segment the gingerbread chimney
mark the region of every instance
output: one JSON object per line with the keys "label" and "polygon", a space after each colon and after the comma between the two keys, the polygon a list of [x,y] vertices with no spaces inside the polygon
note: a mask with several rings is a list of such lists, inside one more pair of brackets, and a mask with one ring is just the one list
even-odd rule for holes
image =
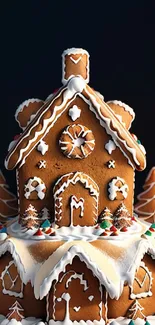
{"label": "gingerbread chimney", "polygon": [[83,78],[86,82],[87,84],[89,81],[89,54],[86,50],[79,48],[72,48],[64,51],[62,55],[62,83],[64,84],[71,78],[75,76],[79,76]]}

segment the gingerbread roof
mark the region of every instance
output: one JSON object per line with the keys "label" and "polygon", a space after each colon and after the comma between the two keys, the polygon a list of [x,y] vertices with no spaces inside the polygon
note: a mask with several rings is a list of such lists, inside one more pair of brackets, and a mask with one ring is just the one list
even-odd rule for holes
{"label": "gingerbread roof", "polygon": [[58,90],[58,92],[43,105],[36,114],[33,119],[28,125],[15,144],[11,148],[5,160],[5,165],[7,169],[13,169],[16,167],[20,167],[24,164],[26,159],[33,149],[34,149],[41,139],[43,139],[57,121],[59,118],[77,96],[80,96],[88,105],[90,110],[94,113],[100,124],[104,127],[106,131],[112,138],[116,145],[117,145],[127,158],[130,164],[138,170],[143,170],[146,165],[146,160],[145,155],[137,142],[119,120],[112,110],[97,94],[86,82],[83,78],[75,76],[69,79],[68,83]]}
{"label": "gingerbread roof", "polygon": [[[67,241],[61,240],[44,240],[40,241],[30,240],[25,240],[18,238],[10,237],[0,244],[0,256],[4,255],[6,252],[10,252],[14,260],[23,283],[26,284],[30,281],[34,289],[35,297],[41,299],[47,295],[52,285],[52,280],[57,280],[60,273],[64,271],[67,264],[70,264],[74,257],[77,256],[83,261],[105,287],[111,298],[119,298],[123,290],[124,283],[126,282],[130,285],[133,283],[136,270],[139,266],[142,259],[145,253],[149,253],[154,260],[155,256],[155,241],[154,237],[150,242],[150,238],[146,239],[142,238],[139,236],[131,236],[130,239],[124,240],[118,243],[117,240],[106,240],[98,239],[90,242],[78,240]],[[114,268],[118,272],[113,272]]]}

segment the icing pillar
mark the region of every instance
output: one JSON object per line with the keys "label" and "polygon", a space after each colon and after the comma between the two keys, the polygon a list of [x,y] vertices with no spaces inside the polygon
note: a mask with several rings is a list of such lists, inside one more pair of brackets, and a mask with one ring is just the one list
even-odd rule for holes
{"label": "icing pillar", "polygon": [[72,48],[64,51],[62,55],[62,83],[64,84],[71,78],[75,76],[81,76],[86,82],[87,84],[89,81],[89,54],[86,50],[74,48]]}

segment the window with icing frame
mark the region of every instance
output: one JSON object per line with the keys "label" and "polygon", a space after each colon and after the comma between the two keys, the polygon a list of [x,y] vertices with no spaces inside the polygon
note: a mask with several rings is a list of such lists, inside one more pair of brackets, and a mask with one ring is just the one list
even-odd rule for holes
{"label": "window with icing frame", "polygon": [[3,293],[12,296],[23,298],[23,283],[21,279],[14,261],[10,261],[8,265],[7,265],[2,273],[0,278],[2,282]]}

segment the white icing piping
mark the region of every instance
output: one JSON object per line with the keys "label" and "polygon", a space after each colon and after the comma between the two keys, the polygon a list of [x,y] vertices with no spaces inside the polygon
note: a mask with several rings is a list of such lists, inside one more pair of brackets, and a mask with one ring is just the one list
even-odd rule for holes
{"label": "white icing piping", "polygon": [[[65,74],[65,57],[66,55],[70,55],[72,54],[74,55],[79,54],[83,55],[86,54],[87,56],[87,67],[86,65],[87,73],[87,78],[85,80],[86,83],[90,82],[89,81],[89,72],[90,74],[89,67],[89,57],[90,57],[88,52],[85,50],[81,48],[72,48],[65,50],[62,55],[62,83],[64,84],[68,82],[68,80],[64,78]],[[70,79],[76,76],[72,75],[68,78]],[[79,77],[81,77],[80,74]]]}
{"label": "white icing piping", "polygon": [[[100,104],[98,103],[96,99],[93,95],[89,93],[89,91],[85,88],[86,93],[87,93],[91,100],[94,106],[97,107],[98,113],[101,120],[105,122],[105,128],[107,133],[111,135],[114,141],[119,148],[121,148],[117,141],[118,138],[119,140],[119,141],[123,143],[125,148],[131,153],[135,162],[139,167],[140,163],[137,159],[136,154],[136,149],[128,146],[125,139],[124,140],[119,137],[117,131],[112,130],[110,125],[111,121],[111,119],[103,116],[100,110],[101,108]],[[130,139],[131,141],[131,137],[127,130],[124,127],[124,132],[126,133],[126,137]]]}
{"label": "white icing piping", "polygon": [[122,107],[128,112],[129,112],[132,117],[133,117],[132,121],[133,121],[135,117],[135,113],[133,109],[128,105],[120,101],[116,100],[111,100],[106,103],[108,104],[112,103],[112,104],[121,106]]}
{"label": "white icing piping", "polygon": [[[63,91],[63,100],[61,105],[59,106],[55,106],[53,112],[52,116],[48,119],[44,119],[43,122],[43,127],[41,131],[39,131],[35,132],[35,137],[34,135],[33,139],[29,140],[28,145],[24,148],[20,150],[20,154],[18,160],[15,165],[14,167],[16,167],[21,160],[24,152],[28,150],[29,146],[34,142],[35,142],[38,136],[38,135],[43,134],[43,137],[47,136],[46,135],[56,122],[57,120],[61,115],[67,108],[74,99],[77,92],[82,92],[85,86],[85,82],[82,78],[78,77],[73,77],[75,78],[70,79],[66,88],[62,88],[60,93],[55,97],[53,99],[47,107],[38,117],[36,121],[32,126],[34,129],[39,123],[39,121],[44,114],[48,111],[53,102],[54,101],[61,96],[61,95]],[[20,167],[24,164],[27,157],[38,143],[39,143],[41,139],[39,139],[34,145],[32,148],[24,158],[19,167]],[[10,155],[7,162],[7,160],[5,160],[5,167],[7,168],[9,159],[13,154],[16,149],[16,145],[10,154]],[[24,132],[23,135],[19,141],[18,144],[19,145],[23,139],[26,132]],[[57,111],[59,111],[64,107],[63,111],[56,116]],[[30,135],[32,127],[31,129],[30,127],[28,134],[27,132],[26,137]],[[71,101],[67,103],[68,99],[72,99]],[[53,123],[49,125],[47,129],[48,124],[53,121]]]}
{"label": "white icing piping", "polygon": [[[115,284],[110,280],[110,276],[109,269],[103,273],[95,261],[96,256],[101,252],[92,247],[91,248],[94,252],[95,256],[93,258],[93,262],[88,254],[87,256],[86,253],[82,247],[83,246],[86,248],[84,241],[80,246],[72,243],[68,243],[67,246],[70,246],[66,253],[62,255],[62,247],[58,248],[56,252],[54,252],[52,256],[44,263],[44,268],[50,262],[50,271],[48,275],[42,280],[39,285],[37,278],[40,277],[41,267],[40,271],[35,280],[34,287],[34,291],[36,299],[40,298],[41,299],[48,294],[52,284],[53,280],[58,281],[59,273],[61,272],[65,272],[65,268],[67,264],[72,264],[72,261],[75,256],[79,257],[81,261],[85,262],[86,265],[94,274],[105,287],[109,293],[112,299],[117,296],[117,291],[119,291],[119,280],[116,274],[113,274]],[[109,266],[112,270],[114,266],[111,263],[103,254],[102,257],[102,261],[105,259],[104,265]],[[56,257],[57,262],[53,268],[51,264],[52,263],[51,258],[52,258],[53,262]],[[61,260],[59,254],[61,254]],[[46,272],[48,272],[47,269],[46,267]]]}
{"label": "white icing piping", "polygon": [[[54,192],[54,198],[56,199],[59,195],[61,193],[70,185],[70,183],[74,185],[79,181],[83,183],[81,184],[84,184],[85,188],[90,190],[91,195],[95,195],[97,198],[99,195],[99,189],[98,185],[94,182],[92,178],[86,174],[82,173],[82,177],[80,177],[81,173],[79,172],[75,172],[77,173],[70,173],[66,174],[59,178],[55,185],[53,190]],[[55,191],[56,186],[64,179],[62,178],[66,178],[67,176],[68,178],[57,191]],[[69,178],[72,174],[74,176],[71,178]]]}
{"label": "white icing piping", "polygon": [[[152,167],[145,181],[146,182],[148,182],[152,174],[155,170],[155,167]],[[148,183],[147,185],[149,185]]]}
{"label": "white icing piping", "polygon": [[30,103],[38,102],[42,102],[42,100],[35,98],[30,99],[26,100],[19,105],[15,113],[15,119],[18,123],[21,128],[20,122],[18,120],[18,114],[23,111],[23,110],[26,105],[27,108]]}
{"label": "white icing piping", "polygon": [[[90,106],[90,110],[94,112],[96,117],[100,120],[100,124],[105,128],[107,133],[111,135],[113,139],[116,144],[127,158],[132,166],[132,163],[127,155],[117,141],[117,138],[121,142],[127,150],[131,153],[136,164],[140,167],[140,163],[137,159],[136,154],[136,149],[132,148],[127,145],[126,140],[119,138],[118,133],[110,128],[110,124],[111,118],[105,118],[100,111],[101,107],[94,96],[86,89],[86,83],[82,78],[78,77],[73,77],[75,78],[70,79],[68,83],[67,88],[63,88],[58,96],[53,99],[45,111],[43,111],[36,121],[32,126],[33,128],[38,124],[40,119],[45,112],[49,109],[52,104],[61,94],[63,91],[63,103],[59,106],[55,106],[53,112],[52,116],[50,118],[43,121],[43,127],[41,131],[36,131],[34,139],[30,140],[26,148],[20,150],[19,158],[14,167],[21,161],[23,153],[28,150],[29,146],[37,140],[38,135],[43,134],[44,138],[46,135],[53,126],[61,114],[65,111],[72,101],[76,98],[77,94]],[[85,87],[86,92],[90,98],[94,106],[95,106],[97,110],[96,112],[90,101],[85,98],[81,93]],[[25,156],[20,166],[20,167],[24,164],[27,157],[31,152],[40,140],[40,139]],[[5,166],[7,169],[9,159],[12,155],[16,149],[16,145],[14,149],[10,154],[7,161],[5,159]],[[131,137],[127,130],[124,127],[124,131],[127,137],[131,140]],[[56,116],[56,112],[62,109],[63,106],[64,108],[62,112]],[[30,129],[26,137],[28,137],[31,131],[31,127]],[[18,143],[18,146],[23,139],[23,136]],[[48,127],[47,127],[50,122],[54,121]],[[109,107],[109,110],[113,111]],[[68,99],[70,101],[67,103]]]}
{"label": "white icing piping", "polygon": [[[14,261],[10,261],[8,265],[6,266],[4,270],[1,274],[0,278],[2,281],[3,290],[1,291],[5,294],[9,294],[9,296],[13,296],[21,298],[23,298],[23,283],[21,279],[21,290],[20,292],[16,292],[11,290],[15,285],[16,282],[19,276],[18,274],[15,279],[12,279],[12,278],[8,270],[9,270],[9,268],[13,265],[15,265],[15,262]],[[4,278],[7,273],[9,277],[12,284],[9,289],[6,289],[5,286],[5,282]]]}

